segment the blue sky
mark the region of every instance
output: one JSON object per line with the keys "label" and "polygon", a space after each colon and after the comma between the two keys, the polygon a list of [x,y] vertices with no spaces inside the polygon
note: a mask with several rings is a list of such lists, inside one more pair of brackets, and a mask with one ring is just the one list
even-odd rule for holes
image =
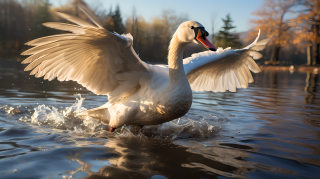
{"label": "blue sky", "polygon": [[[187,14],[189,20],[194,20],[200,22],[206,28],[209,33],[212,32],[212,22],[214,19],[214,31],[216,32],[222,27],[223,23],[221,19],[225,17],[229,12],[231,15],[231,17],[234,21],[233,25],[237,26],[236,27],[236,32],[241,32],[249,30],[252,26],[247,22],[255,17],[250,14],[259,8],[264,4],[262,0],[216,0],[201,0],[203,1],[195,0],[160,0],[156,1],[148,0],[112,0],[114,1],[106,0],[85,0],[90,6],[95,7],[99,6],[100,7],[109,10],[111,5],[114,9],[118,3],[124,19],[124,20],[128,17],[130,17],[133,11],[133,7],[135,7],[136,13],[144,17],[147,21],[161,14],[163,10],[168,9],[175,10],[177,14]],[[51,2],[54,6],[58,6],[66,3],[71,1],[69,0],[51,0]]]}

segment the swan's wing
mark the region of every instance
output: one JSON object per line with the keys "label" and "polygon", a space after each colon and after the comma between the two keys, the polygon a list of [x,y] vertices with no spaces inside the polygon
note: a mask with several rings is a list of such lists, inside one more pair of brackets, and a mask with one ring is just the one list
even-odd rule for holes
{"label": "swan's wing", "polygon": [[185,71],[192,89],[192,90],[197,91],[203,91],[224,92],[228,90],[235,93],[236,88],[248,88],[248,83],[252,83],[254,81],[250,72],[250,70],[256,73],[260,72],[260,69],[253,59],[258,59],[263,56],[255,50],[261,50],[265,47],[268,40],[264,40],[257,42],[260,32],[260,30],[258,36],[254,42],[245,48],[238,50],[234,50],[229,48],[225,49],[220,48],[215,52],[209,51],[203,52],[196,54],[191,57],[184,59],[184,65]]}
{"label": "swan's wing", "polygon": [[133,49],[132,45],[133,41],[131,34],[123,35],[119,35],[108,31],[101,27],[91,12],[87,8],[82,6],[82,9],[95,25],[74,16],[62,13],[58,13],[59,16],[77,25],[56,22],[44,23],[45,26],[56,29],[73,32],[72,33],[49,36],[36,39],[25,44],[36,46],[22,53],[22,55],[32,55],[22,62],[23,64],[30,63],[25,69],[25,71],[32,70],[31,75],[38,77],[43,77],[49,80],[56,78],[60,81],[65,81],[72,80],[77,82],[96,94],[101,95],[109,95],[109,99],[115,97],[118,99],[130,95],[138,87],[140,78],[149,73],[148,65],[141,61]]}

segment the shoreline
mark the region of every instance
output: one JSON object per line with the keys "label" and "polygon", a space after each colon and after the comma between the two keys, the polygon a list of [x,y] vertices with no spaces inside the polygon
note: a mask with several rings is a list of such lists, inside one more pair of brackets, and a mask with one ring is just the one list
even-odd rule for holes
{"label": "shoreline", "polygon": [[259,65],[260,69],[263,70],[274,70],[289,71],[306,72],[311,72],[318,73],[320,70],[320,66],[293,66],[295,65],[287,66],[271,66]]}
{"label": "shoreline", "polygon": [[[261,70],[275,70],[288,71],[307,72],[319,73],[320,71],[320,66],[300,66],[296,65],[286,66],[282,66],[264,65],[258,65]],[[16,68],[21,69],[23,70],[26,65],[22,64],[21,65],[21,61],[20,61],[0,60],[0,68]],[[163,63],[151,62],[153,61],[149,61],[146,63],[153,64],[161,64]]]}

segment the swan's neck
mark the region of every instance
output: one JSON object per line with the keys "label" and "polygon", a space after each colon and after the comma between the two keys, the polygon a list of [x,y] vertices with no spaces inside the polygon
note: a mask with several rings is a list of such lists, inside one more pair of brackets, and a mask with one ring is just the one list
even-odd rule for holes
{"label": "swan's neck", "polygon": [[170,83],[166,91],[169,95],[167,99],[165,104],[166,114],[171,119],[180,117],[186,114],[189,110],[191,106],[192,102],[192,93],[191,88],[184,70],[183,63],[183,55],[184,49],[187,44],[178,40],[178,39],[175,33],[170,43],[168,57],[169,73]]}
{"label": "swan's neck", "polygon": [[186,83],[189,84],[188,81],[187,77],[185,74],[184,68],[183,65],[183,55],[184,49],[187,44],[187,43],[179,41],[176,34],[174,34],[169,46],[168,60],[169,70],[170,82],[170,86],[172,86],[181,85]]}

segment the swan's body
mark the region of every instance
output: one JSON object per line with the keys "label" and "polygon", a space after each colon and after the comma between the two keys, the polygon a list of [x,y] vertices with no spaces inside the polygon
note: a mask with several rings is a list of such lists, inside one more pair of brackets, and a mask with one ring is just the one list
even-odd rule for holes
{"label": "swan's body", "polygon": [[[190,109],[192,102],[192,90],[199,91],[212,91],[217,92],[234,91],[238,88],[246,88],[253,80],[249,69],[257,74],[260,70],[252,58],[258,59],[262,55],[254,50],[264,49],[266,41],[257,42],[258,38],[249,46],[241,50],[223,49],[219,48],[217,52],[208,51],[199,53],[183,60],[183,52],[186,45],[192,43],[199,43],[198,38],[202,37],[201,43],[206,40],[203,33],[204,29],[200,23],[193,21],[189,21],[181,24],[170,42],[168,58],[168,65],[149,65],[140,60],[132,48],[133,40],[131,34],[121,35],[111,33],[101,27],[87,9],[83,8],[85,12],[95,25],[73,16],[61,13],[58,15],[78,25],[59,23],[44,23],[49,27],[74,32],[70,34],[63,34],[36,39],[26,44],[36,46],[26,51],[22,55],[32,55],[22,63],[30,63],[25,70],[32,70],[31,74],[51,80],[56,77],[60,81],[66,81],[71,80],[76,81],[98,95],[108,95],[109,102],[99,107],[84,112],[80,115],[98,118],[104,123],[114,128],[120,127],[125,124],[130,125],[152,125],[166,122],[185,115]],[[214,48],[207,42],[203,42],[209,48]],[[202,29],[198,35],[197,28]]]}

